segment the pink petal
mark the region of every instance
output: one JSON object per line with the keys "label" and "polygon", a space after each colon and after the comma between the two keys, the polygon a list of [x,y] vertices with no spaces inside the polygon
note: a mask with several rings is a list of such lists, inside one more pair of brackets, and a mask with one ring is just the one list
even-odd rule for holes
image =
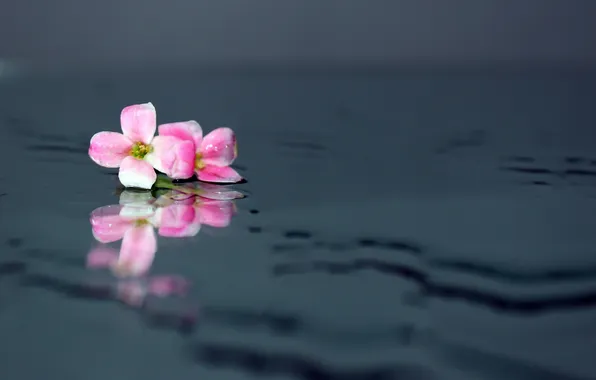
{"label": "pink petal", "polygon": [[110,206],[105,206],[95,209],[91,214],[90,221],[94,238],[101,243],[110,243],[122,239],[126,230],[130,227],[130,223],[123,219],[119,214],[121,210],[121,206],[117,205],[108,205]]}
{"label": "pink petal", "polygon": [[121,183],[126,187],[135,187],[145,189],[151,189],[157,178],[157,176],[151,164],[146,161],[137,159],[131,156],[127,156],[122,162],[120,168],[118,177],[119,177]]}
{"label": "pink petal", "polygon": [[203,132],[202,134],[202,129],[196,121],[192,120],[191,121],[163,124],[158,127],[158,132],[160,136],[167,136],[176,137],[183,140],[188,140],[193,141],[197,150],[200,145],[202,140]]}
{"label": "pink petal", "polygon": [[115,168],[119,167],[123,159],[130,154],[133,143],[125,135],[115,132],[108,132],[104,131],[96,133],[91,139],[88,153],[91,159],[96,163],[101,166],[109,168]]}
{"label": "pink petal", "polygon": [[230,223],[235,211],[234,205],[232,201],[221,201],[202,199],[198,207],[198,210],[200,223],[214,227],[227,227]]}
{"label": "pink petal", "polygon": [[235,170],[230,167],[221,167],[209,165],[204,168],[197,171],[197,176],[199,180],[208,182],[223,183],[233,183],[238,182],[242,180],[242,178]]}
{"label": "pink petal", "polygon": [[159,223],[160,226],[171,226],[178,227],[193,223],[196,217],[196,212],[194,205],[180,204],[176,203],[162,208],[161,211]]}
{"label": "pink petal", "polygon": [[195,236],[200,230],[200,224],[198,211],[194,205],[182,204],[174,204],[161,209],[159,224],[159,235],[167,237],[188,237]]}
{"label": "pink petal", "polygon": [[104,246],[100,246],[95,248],[90,252],[87,257],[87,267],[94,268],[106,268],[111,266],[117,261],[118,257],[118,253],[113,249],[109,247]]}
{"label": "pink petal", "polygon": [[192,177],[194,172],[195,152],[195,148],[194,143],[188,140],[182,140],[178,138],[170,136],[156,136],[152,143],[153,149],[152,153],[148,154],[145,158],[154,168],[174,179],[184,179]]}
{"label": "pink petal", "polygon": [[121,127],[124,135],[134,142],[141,142],[145,144],[150,144],[156,132],[156,111],[152,103],[132,105],[124,108],[121,113]]}
{"label": "pink petal", "polygon": [[202,160],[206,165],[227,166],[233,162],[237,156],[236,138],[234,132],[229,128],[217,128],[205,136],[202,141],[199,150],[202,155]]}
{"label": "pink petal", "polygon": [[189,287],[189,282],[183,278],[176,276],[160,276],[151,278],[148,285],[149,293],[156,296],[162,297],[174,294],[181,295],[185,294]]}
{"label": "pink petal", "polygon": [[159,228],[158,232],[160,236],[167,237],[176,238],[180,238],[195,237],[200,231],[201,225],[199,222],[187,225],[180,227],[168,227],[164,226]]}
{"label": "pink petal", "polygon": [[144,225],[136,227],[130,228],[124,235],[117,264],[114,268],[118,275],[131,276],[137,276],[145,274],[152,265],[157,249],[157,243],[154,231],[152,225]]}

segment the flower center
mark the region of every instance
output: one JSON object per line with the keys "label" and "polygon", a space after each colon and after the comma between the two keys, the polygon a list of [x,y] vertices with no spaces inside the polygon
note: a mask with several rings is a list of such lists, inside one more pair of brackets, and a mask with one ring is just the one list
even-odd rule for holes
{"label": "flower center", "polygon": [[136,221],[135,219],[134,226],[137,227],[141,227],[149,224],[149,221],[145,219],[137,219]]}
{"label": "flower center", "polygon": [[202,159],[202,155],[201,153],[197,153],[195,159],[195,168],[199,170],[204,169],[206,166]]}
{"label": "flower center", "polygon": [[145,156],[153,151],[153,147],[151,145],[147,145],[140,142],[136,142],[133,146],[131,150],[131,155],[136,158],[139,159],[143,159]]}

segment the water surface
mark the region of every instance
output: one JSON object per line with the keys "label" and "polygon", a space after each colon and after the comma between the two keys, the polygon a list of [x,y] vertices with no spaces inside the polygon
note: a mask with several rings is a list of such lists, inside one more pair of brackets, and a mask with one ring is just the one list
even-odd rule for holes
{"label": "water surface", "polygon": [[[115,74],[92,77],[26,77],[0,82],[0,157],[5,165],[0,175],[0,328],[2,337],[0,363],[4,379],[38,379],[45,376],[86,380],[120,377],[128,379],[244,379],[266,377],[278,379],[596,379],[593,357],[596,308],[596,220],[595,75],[588,73],[447,73],[415,72],[352,73],[244,72],[197,73],[165,71],[127,76]],[[160,123],[196,118],[206,131],[225,125],[237,131],[240,155],[235,167],[249,182],[233,186],[249,196],[234,202],[237,212],[225,229],[205,225],[193,238],[168,238],[157,234],[157,252],[150,276],[176,275],[191,284],[183,296],[144,296],[148,281],[122,285],[109,271],[87,269],[87,254],[97,246],[89,221],[90,213],[99,207],[121,203],[115,171],[96,167],[87,156],[88,140],[97,130],[119,130],[119,112],[124,105],[153,101]]]}

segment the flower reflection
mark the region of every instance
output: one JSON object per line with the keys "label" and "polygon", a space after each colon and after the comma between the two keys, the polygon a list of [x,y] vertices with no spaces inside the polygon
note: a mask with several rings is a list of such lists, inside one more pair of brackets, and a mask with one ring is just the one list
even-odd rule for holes
{"label": "flower reflection", "polygon": [[123,191],[120,196],[120,204],[104,206],[96,209],[91,213],[91,222],[93,234],[96,240],[102,243],[111,243],[122,239],[122,251],[126,251],[131,247],[138,251],[155,253],[156,247],[156,240],[154,228],[158,230],[159,235],[166,237],[191,237],[197,235],[202,225],[207,225],[220,228],[228,226],[236,211],[233,200],[227,199],[221,200],[199,196],[191,195],[174,190],[170,190],[158,198],[154,198],[149,192],[141,192]]}
{"label": "flower reflection", "polygon": [[138,245],[131,244],[125,246],[124,239],[119,253],[111,247],[105,246],[99,246],[93,249],[87,256],[87,266],[91,268],[110,268],[117,277],[137,277],[145,275],[149,270],[153,263],[157,249],[156,241],[153,236],[151,246],[147,246],[142,240]]}
{"label": "flower reflection", "polygon": [[[141,306],[148,295],[166,297],[174,295],[183,296],[189,287],[188,281],[182,277],[173,275],[163,276],[148,275],[153,264],[158,247],[157,235],[172,238],[191,237],[197,235],[203,225],[221,228],[229,226],[236,210],[233,200],[239,197],[239,193],[219,187],[203,187],[199,189],[185,185],[176,185],[175,189],[162,190],[160,194],[125,190],[120,195],[119,204],[103,206],[92,211],[90,219],[94,238],[101,244],[93,248],[87,256],[87,267],[91,269],[109,269],[118,279],[115,285],[116,295],[118,299],[132,306]],[[107,244],[121,241],[120,248],[116,249]]]}
{"label": "flower reflection", "polygon": [[141,306],[148,295],[159,297],[166,297],[175,295],[180,296],[184,296],[189,288],[189,282],[182,277],[173,275],[144,276],[149,270],[153,262],[155,252],[148,254],[141,252],[136,255],[125,255],[108,246],[100,245],[92,250],[87,257],[87,268],[98,269],[109,268],[120,279],[116,285],[116,295],[118,299],[132,306]]}

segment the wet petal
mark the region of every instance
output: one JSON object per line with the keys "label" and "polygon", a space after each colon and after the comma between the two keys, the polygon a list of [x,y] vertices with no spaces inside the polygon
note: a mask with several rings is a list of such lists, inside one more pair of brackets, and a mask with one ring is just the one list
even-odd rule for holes
{"label": "wet petal", "polygon": [[198,209],[200,223],[214,227],[218,227],[220,228],[227,227],[230,223],[235,211],[234,205],[232,201],[218,201],[205,199],[199,204]]}
{"label": "wet petal", "polygon": [[152,143],[153,151],[145,157],[146,161],[150,163],[155,169],[165,174],[174,179],[184,179],[192,177],[194,173],[195,150],[194,143],[188,140],[182,140],[178,138],[170,136],[156,136]]}
{"label": "wet petal", "polygon": [[137,159],[131,156],[124,158],[121,164],[118,177],[119,177],[121,183],[126,187],[133,187],[145,189],[151,189],[157,178],[157,176],[152,166],[146,161]]}
{"label": "wet petal", "polygon": [[118,253],[113,249],[109,247],[105,246],[99,246],[88,252],[86,266],[92,268],[106,268],[111,266],[117,261],[118,257]]}
{"label": "wet petal", "polygon": [[233,183],[238,182],[242,180],[242,178],[235,170],[230,167],[221,167],[209,165],[202,169],[198,171],[197,176],[199,180],[208,182],[221,183]]}
{"label": "wet petal", "polygon": [[234,132],[229,128],[217,128],[205,136],[202,141],[199,150],[202,155],[202,160],[206,165],[227,166],[233,162],[237,156],[236,138]]}
{"label": "wet petal", "polygon": [[132,105],[124,108],[121,113],[121,127],[124,134],[127,137],[133,142],[141,142],[145,144],[150,144],[156,132],[156,111],[152,103]]}
{"label": "wet petal", "polygon": [[91,159],[96,163],[101,166],[109,168],[118,168],[124,158],[129,155],[133,144],[132,141],[122,134],[115,132],[108,132],[105,131],[97,133],[91,138],[88,153]]}
{"label": "wet petal", "polygon": [[143,225],[128,229],[123,238],[119,257],[114,270],[118,275],[125,276],[139,276],[144,274],[148,271],[152,264],[157,250],[157,243],[154,228],[150,225]]}
{"label": "wet petal", "polygon": [[158,127],[158,132],[160,136],[169,136],[178,138],[184,140],[188,140],[192,141],[195,145],[195,149],[198,149],[201,143],[203,134],[202,129],[196,121],[192,120],[191,121],[163,124]]}
{"label": "wet petal", "polygon": [[124,235],[125,231],[130,227],[130,223],[120,216],[121,206],[117,205],[108,205],[110,206],[105,206],[95,209],[91,214],[90,221],[94,238],[101,243],[108,243],[120,240]]}

